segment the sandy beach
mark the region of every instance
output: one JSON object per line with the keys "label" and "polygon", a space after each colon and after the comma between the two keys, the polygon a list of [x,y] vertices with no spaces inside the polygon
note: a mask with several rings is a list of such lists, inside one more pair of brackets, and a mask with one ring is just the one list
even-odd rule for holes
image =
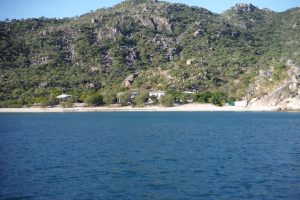
{"label": "sandy beach", "polygon": [[269,111],[278,111],[278,107],[268,107],[264,106],[258,107],[245,107],[225,106],[221,107],[210,104],[206,104],[190,103],[191,104],[177,105],[170,107],[155,106],[135,107],[130,106],[118,107],[109,107],[105,106],[97,107],[82,107],[84,106],[79,107],[65,108],[60,107],[42,108],[38,107],[24,108],[0,108],[0,113],[26,113],[59,112],[188,112],[211,111],[216,111],[223,112],[221,111],[240,112],[246,112]]}

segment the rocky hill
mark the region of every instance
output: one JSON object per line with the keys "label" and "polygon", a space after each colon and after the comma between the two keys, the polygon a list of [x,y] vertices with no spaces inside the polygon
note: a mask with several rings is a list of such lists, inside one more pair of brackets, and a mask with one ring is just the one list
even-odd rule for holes
{"label": "rocky hill", "polygon": [[[19,20],[0,21],[0,99],[2,105],[17,104],[31,104],[54,95],[64,92],[70,93],[79,100],[82,95],[89,92],[117,92],[129,90],[152,90],[210,92],[221,92],[229,98],[242,99],[260,98],[271,93],[291,78],[299,78],[298,70],[300,63],[300,8],[295,8],[279,13],[266,9],[260,9],[251,4],[239,4],[219,15],[202,8],[153,0],[127,0],[111,8],[97,10],[78,17],[59,19],[49,19],[43,18]],[[299,94],[298,85],[293,83],[295,88],[285,87],[289,95],[295,97]],[[293,76],[288,75],[293,71]]]}

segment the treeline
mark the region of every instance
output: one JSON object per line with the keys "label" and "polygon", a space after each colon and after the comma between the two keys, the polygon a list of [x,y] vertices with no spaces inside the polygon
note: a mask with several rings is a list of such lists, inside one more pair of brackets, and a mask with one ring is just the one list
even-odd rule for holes
{"label": "treeline", "polygon": [[220,106],[224,105],[227,101],[234,101],[235,99],[222,92],[207,92],[187,93],[175,91],[168,91],[162,96],[158,99],[155,95],[150,96],[148,91],[131,92],[131,91],[116,92],[112,91],[88,91],[80,94],[75,92],[74,93],[70,93],[70,97],[62,100],[60,100],[56,97],[61,93],[58,90],[54,91],[54,90],[50,93],[42,95],[44,96],[32,97],[20,97],[16,99],[0,101],[0,107],[4,108],[7,107],[30,107],[34,106],[45,107],[53,107],[59,105],[62,107],[72,107],[76,103],[84,103],[85,106],[108,106],[114,104],[118,104],[122,106],[133,105],[133,106],[142,107],[146,105],[152,105],[161,104],[162,106],[169,107],[173,106],[174,104],[199,103],[209,103]]}

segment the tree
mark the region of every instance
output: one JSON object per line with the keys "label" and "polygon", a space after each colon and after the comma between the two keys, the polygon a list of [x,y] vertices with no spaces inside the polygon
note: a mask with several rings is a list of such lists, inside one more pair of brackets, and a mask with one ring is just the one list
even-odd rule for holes
{"label": "tree", "polygon": [[69,108],[74,106],[72,105],[76,102],[74,98],[74,97],[71,97],[69,98],[64,102],[61,103],[62,107],[66,107]]}
{"label": "tree", "polygon": [[194,94],[190,94],[182,93],[179,95],[179,99],[182,100],[180,102],[184,104],[189,102],[190,104],[191,100],[193,103],[196,99],[195,95]]}
{"label": "tree", "polygon": [[204,92],[196,94],[197,102],[204,103],[208,103],[210,98],[211,98],[211,93],[209,92]]}
{"label": "tree", "polygon": [[152,104],[157,104],[158,102],[158,100],[156,96],[153,95],[148,98],[154,103]]}
{"label": "tree", "polygon": [[149,93],[145,91],[142,91],[139,95],[134,98],[134,104],[138,106],[143,106],[144,104],[145,103],[146,103],[149,97]]}
{"label": "tree", "polygon": [[221,106],[225,103],[227,99],[227,95],[224,93],[218,92],[214,92],[216,93],[212,93],[212,95],[210,99],[210,102],[215,105]]}
{"label": "tree", "polygon": [[84,102],[85,103],[89,106],[95,106],[103,104],[103,98],[101,94],[95,93],[97,94],[91,94],[86,96]]}
{"label": "tree", "polygon": [[110,105],[116,103],[116,101],[117,99],[115,94],[110,92],[107,92],[103,94],[103,100],[106,105]]}
{"label": "tree", "polygon": [[119,97],[118,95],[119,103],[124,106],[127,105],[128,105],[128,102],[129,104],[131,100],[130,97],[130,93],[128,92],[122,92],[124,93],[120,93]]}
{"label": "tree", "polygon": [[58,104],[59,102],[57,98],[56,99],[56,95],[52,94],[51,93],[48,100],[49,106],[54,106]]}
{"label": "tree", "polygon": [[166,94],[160,98],[159,101],[163,106],[168,107],[172,107],[173,105],[174,99],[173,95],[169,94]]}

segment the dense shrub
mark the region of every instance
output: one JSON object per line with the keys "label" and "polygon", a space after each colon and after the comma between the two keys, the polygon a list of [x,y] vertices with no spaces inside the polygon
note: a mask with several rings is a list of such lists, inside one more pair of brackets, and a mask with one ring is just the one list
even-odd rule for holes
{"label": "dense shrub", "polygon": [[103,103],[103,98],[101,94],[100,94],[94,93],[96,94],[91,94],[86,96],[84,102],[86,105],[91,106],[95,106],[102,105]]}
{"label": "dense shrub", "polygon": [[131,103],[131,101],[130,96],[131,96],[129,92],[124,92],[122,93],[118,96],[119,102],[121,105],[125,106]]}
{"label": "dense shrub", "polygon": [[217,93],[212,93],[212,96],[210,97],[209,102],[215,105],[221,106],[224,105],[227,99],[227,98],[226,94],[219,92],[215,92]]}
{"label": "dense shrub", "polygon": [[174,102],[174,96],[171,94],[166,94],[160,98],[159,101],[161,104],[162,105],[166,107],[172,107]]}
{"label": "dense shrub", "polygon": [[142,92],[140,92],[140,94],[134,98],[134,104],[137,106],[143,106],[147,101],[149,97],[149,93],[144,91]]}
{"label": "dense shrub", "polygon": [[117,101],[117,99],[116,94],[109,92],[107,92],[103,94],[103,101],[106,105],[110,105],[116,103]]}

